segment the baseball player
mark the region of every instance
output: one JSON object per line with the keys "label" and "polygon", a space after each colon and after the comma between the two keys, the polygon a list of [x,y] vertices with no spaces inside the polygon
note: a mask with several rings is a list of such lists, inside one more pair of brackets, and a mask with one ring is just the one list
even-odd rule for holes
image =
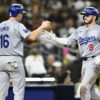
{"label": "baseball player", "polygon": [[96,80],[100,74],[100,26],[96,24],[96,21],[98,18],[99,13],[97,9],[93,7],[88,7],[82,12],[80,13],[83,15],[83,19],[85,24],[84,26],[81,26],[78,28],[76,30],[70,37],[66,38],[59,38],[55,36],[52,32],[49,32],[45,31],[44,36],[49,39],[57,43],[58,44],[67,46],[71,46],[70,45],[75,43],[76,42],[78,43],[78,47],[79,47],[80,54],[83,60],[82,67],[82,81],[80,91],[81,100],[100,100],[100,97],[97,96],[95,92],[95,89],[94,84]]}
{"label": "baseball player", "polygon": [[10,84],[10,78],[12,81],[14,96],[14,100],[24,100],[24,96],[25,78],[25,74],[23,65],[22,61],[23,51],[23,39],[33,40],[37,39],[43,30],[45,28],[50,25],[50,22],[48,21],[43,21],[40,27],[33,31],[32,32],[27,29],[26,28],[23,24],[20,23],[21,19],[22,19],[23,13],[26,13],[26,11],[24,11],[23,6],[20,4],[12,4],[9,8],[9,19],[1,23],[0,24],[0,100],[5,100],[8,93],[8,89]]}

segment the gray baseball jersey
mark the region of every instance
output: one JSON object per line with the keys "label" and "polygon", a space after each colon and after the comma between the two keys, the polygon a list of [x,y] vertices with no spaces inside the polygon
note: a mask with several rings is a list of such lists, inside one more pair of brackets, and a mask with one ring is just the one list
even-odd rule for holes
{"label": "gray baseball jersey", "polygon": [[14,56],[18,55],[23,56],[23,39],[27,37],[31,32],[29,30],[28,31],[24,25],[16,21],[10,21],[9,20],[2,22],[0,25],[0,55],[14,55],[12,56],[16,55]]}
{"label": "gray baseball jersey", "polygon": [[0,88],[1,86],[0,91],[0,100],[5,100],[6,96],[7,96],[10,83],[9,77],[11,79],[12,79],[13,88],[14,96],[14,100],[24,100],[24,94],[25,80],[25,76],[24,67],[22,61],[22,57],[20,56],[23,56],[23,39],[25,39],[31,32],[28,30],[26,28],[23,24],[20,23],[15,21],[11,21],[7,20],[8,21],[5,21],[1,23],[0,24],[0,63],[1,61],[0,66]]}
{"label": "gray baseball jersey", "polygon": [[100,26],[96,24],[93,28],[89,29],[86,29],[86,25],[79,27],[68,39],[69,43],[72,44],[76,42],[78,42],[78,43],[80,54],[82,57],[89,57],[93,56],[100,55]]}
{"label": "gray baseball jersey", "polygon": [[[95,56],[100,55],[100,26],[96,24],[93,28],[90,29],[86,29],[86,25],[79,27],[68,39],[69,44],[74,44],[72,43],[78,42],[79,49],[80,53],[81,56],[87,58],[85,57],[90,57],[86,60],[83,60],[82,65],[82,69],[81,73],[82,77],[82,81],[80,86],[80,90],[81,98],[83,100],[100,100],[100,96],[97,95],[95,91],[95,87],[94,84],[96,80],[100,69],[98,65],[97,67],[94,63],[94,59],[96,59],[91,57]],[[85,90],[81,89],[85,87],[83,86],[86,86],[86,88],[85,92],[83,91]],[[84,94],[82,94],[83,92],[84,92]]]}

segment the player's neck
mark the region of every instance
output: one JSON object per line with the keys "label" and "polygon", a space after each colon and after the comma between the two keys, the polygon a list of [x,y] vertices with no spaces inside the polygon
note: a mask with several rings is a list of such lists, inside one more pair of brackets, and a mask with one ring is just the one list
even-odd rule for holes
{"label": "player's neck", "polygon": [[14,21],[16,21],[16,18],[15,17],[11,17],[7,20]]}
{"label": "player's neck", "polygon": [[86,27],[86,29],[89,29],[95,26],[96,24],[96,22],[92,22],[91,24],[87,24]]}

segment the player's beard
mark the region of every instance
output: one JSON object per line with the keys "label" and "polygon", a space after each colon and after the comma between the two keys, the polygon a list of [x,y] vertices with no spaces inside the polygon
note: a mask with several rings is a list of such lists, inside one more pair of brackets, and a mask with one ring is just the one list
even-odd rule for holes
{"label": "player's beard", "polygon": [[84,23],[87,24],[87,25],[92,23],[93,21],[93,17],[88,21],[86,22],[84,18]]}

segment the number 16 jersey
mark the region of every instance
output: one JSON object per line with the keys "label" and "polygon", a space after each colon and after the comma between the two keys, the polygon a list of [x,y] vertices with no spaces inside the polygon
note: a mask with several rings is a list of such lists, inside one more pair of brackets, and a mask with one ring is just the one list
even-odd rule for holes
{"label": "number 16 jersey", "polygon": [[6,21],[5,21],[1,23],[0,24],[0,56],[8,56],[6,55],[10,56],[8,55],[13,56],[23,56],[23,47],[24,43],[23,45],[23,40],[30,34],[32,33],[27,29],[26,28],[24,25],[16,21],[12,21],[8,20]]}

